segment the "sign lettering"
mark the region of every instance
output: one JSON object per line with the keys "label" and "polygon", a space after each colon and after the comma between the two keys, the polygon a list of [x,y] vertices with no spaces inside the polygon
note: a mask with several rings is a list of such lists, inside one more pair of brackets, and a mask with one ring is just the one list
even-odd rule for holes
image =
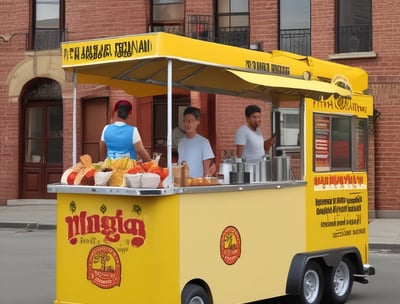
{"label": "sign lettering", "polygon": [[123,210],[117,209],[115,216],[103,216],[96,214],[88,215],[86,211],[82,211],[77,215],[69,216],[65,217],[65,222],[67,225],[67,233],[69,242],[73,245],[77,244],[79,235],[83,236],[97,233],[104,234],[104,242],[116,242],[120,241],[121,234],[127,234],[132,236],[130,244],[134,247],[141,247],[144,243],[146,234],[145,229],[145,225],[142,220],[133,218],[123,218]]}

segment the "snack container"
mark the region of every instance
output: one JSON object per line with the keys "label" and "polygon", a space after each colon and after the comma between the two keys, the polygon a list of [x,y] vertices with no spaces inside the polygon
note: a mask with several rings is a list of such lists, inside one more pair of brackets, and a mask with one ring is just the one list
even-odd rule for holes
{"label": "snack container", "polygon": [[158,174],[152,173],[143,173],[141,180],[142,188],[156,188],[159,186],[160,182],[160,177]]}
{"label": "snack container", "polygon": [[109,185],[109,181],[112,174],[112,171],[105,171],[107,172],[101,171],[99,171],[95,173],[94,177],[95,181],[95,185],[98,186],[107,186]]}
{"label": "snack container", "polygon": [[142,186],[142,178],[143,174],[141,173],[138,173],[134,174],[125,174],[125,178],[126,186],[130,188],[141,188]]}

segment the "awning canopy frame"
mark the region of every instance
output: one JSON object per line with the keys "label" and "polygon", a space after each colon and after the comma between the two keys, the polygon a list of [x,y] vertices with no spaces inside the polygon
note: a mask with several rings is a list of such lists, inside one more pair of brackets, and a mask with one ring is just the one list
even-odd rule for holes
{"label": "awning canopy frame", "polygon": [[[362,94],[368,88],[368,76],[363,70],[313,58],[279,51],[267,53],[203,41],[166,33],[151,33],[147,34],[106,38],[102,39],[62,43],[63,69],[74,73],[73,118],[76,122],[76,83],[97,83],[124,90],[129,94],[140,97],[168,94],[168,137],[167,145],[169,169],[171,173],[172,145],[171,141],[172,109],[172,88],[176,88],[271,101],[275,95],[292,95],[322,100],[333,97],[351,98],[353,93]],[[341,84],[348,82],[353,91],[320,79],[332,79],[332,75],[341,74],[344,70],[347,78],[341,77]],[[73,135],[73,161],[76,162],[76,135]],[[126,52],[119,52],[122,45],[127,47]],[[311,76],[310,81],[303,78],[306,74]]]}

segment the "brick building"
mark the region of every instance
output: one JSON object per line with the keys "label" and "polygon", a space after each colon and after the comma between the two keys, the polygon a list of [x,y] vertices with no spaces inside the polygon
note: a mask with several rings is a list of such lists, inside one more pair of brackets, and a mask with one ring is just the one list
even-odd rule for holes
{"label": "brick building", "polygon": [[[3,0],[0,4],[0,12],[7,12],[0,19],[0,161],[2,165],[0,180],[0,204],[5,204],[9,199],[24,198],[53,198],[46,190],[47,183],[58,181],[63,170],[71,165],[75,147],[78,155],[89,152],[95,160],[101,158],[98,154],[98,141],[102,127],[109,119],[113,102],[122,97],[134,101],[135,113],[132,123],[140,128],[146,148],[150,151],[159,151],[163,149],[164,134],[159,124],[165,109],[165,96],[137,99],[113,88],[96,85],[78,85],[77,124],[72,123],[72,82],[61,68],[61,54],[59,42],[160,31],[166,31],[201,39],[268,52],[275,49],[281,49],[326,60],[364,68],[369,74],[370,92],[375,98],[376,115],[372,119],[370,134],[369,162],[370,210],[371,216],[386,217],[398,217],[400,209],[399,189],[397,185],[397,161],[400,151],[396,133],[399,121],[396,117],[400,110],[396,102],[399,90],[399,69],[396,63],[399,58],[397,35],[400,29],[397,20],[400,5],[389,1],[361,0],[275,0],[271,1],[251,0],[237,0],[113,1],[111,6],[107,1],[23,0]],[[209,137],[218,158],[226,151],[234,150],[233,133],[244,122],[243,111],[246,104],[257,103],[263,110],[263,131],[266,136],[271,135],[271,105],[264,102],[203,93],[175,91],[174,96],[174,112],[179,113],[179,108],[191,104],[202,108],[201,132]],[[72,131],[75,127],[78,132],[77,147],[72,146]]]}

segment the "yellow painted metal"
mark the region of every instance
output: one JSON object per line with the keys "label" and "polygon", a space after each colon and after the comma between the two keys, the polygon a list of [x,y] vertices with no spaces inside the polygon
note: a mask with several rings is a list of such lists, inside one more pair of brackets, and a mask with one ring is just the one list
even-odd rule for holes
{"label": "yellow painted metal", "polygon": [[321,99],[325,95],[329,97],[335,94],[336,95],[344,97],[351,98],[351,91],[342,88],[332,84],[324,82],[312,80],[306,80],[287,77],[265,74],[259,74],[240,71],[235,71],[229,70],[235,75],[250,83],[257,85],[257,87],[253,86],[254,91],[259,85],[262,91],[258,94],[261,95],[265,92],[265,87],[270,87],[274,88],[274,94],[287,94],[289,90],[293,91],[292,95],[298,95],[311,97],[315,96],[317,100]]}
{"label": "yellow painted metal", "polygon": [[[313,167],[313,113],[327,113],[367,118],[373,114],[373,98],[365,93],[368,88],[368,76],[364,70],[282,51],[266,53],[192,39],[165,33],[153,33],[84,41],[62,43],[63,66],[66,71],[76,71],[79,82],[101,83],[122,89],[137,97],[166,94],[167,72],[167,60],[173,60],[173,87],[268,100],[289,95],[304,100],[304,185],[271,189],[205,193],[189,193],[154,197],[58,193],[57,205],[57,245],[56,304],[127,303],[155,304],[180,302],[180,294],[185,285],[192,280],[202,280],[209,286],[214,302],[219,304],[248,302],[283,295],[291,260],[295,254],[353,246],[358,248],[365,263],[368,258],[368,221],[367,174],[363,172],[338,172],[316,173]],[[323,98],[310,98],[315,95]]]}
{"label": "yellow painted metal", "polygon": [[339,97],[339,98],[330,97],[325,100],[319,101],[313,100],[309,100],[310,105],[312,105],[312,111],[316,112],[343,115],[353,115],[360,118],[367,118],[373,115],[373,97],[369,95],[353,94],[351,99]]}
{"label": "yellow painted metal", "polygon": [[[211,289],[214,303],[245,303],[265,298],[273,297],[284,294],[288,272],[292,258],[296,253],[305,251],[305,186],[287,188],[229,192],[228,193],[193,194],[181,195],[180,200],[180,282],[181,287],[190,280],[197,277],[205,281]],[[221,239],[224,229],[229,226],[234,226],[240,235],[241,245],[240,256],[234,264],[228,266],[221,257]]]}
{"label": "yellow painted metal", "polygon": [[[269,99],[278,94],[302,96],[310,96],[310,92],[318,92],[326,99],[325,93],[333,93],[348,97],[354,93],[363,93],[368,87],[368,79],[365,72],[361,69],[321,60],[308,56],[302,56],[282,51],[262,52],[194,39],[166,33],[148,33],[150,34],[135,35],[62,43],[62,65],[65,70],[71,72],[75,70],[78,76],[78,81],[86,83],[98,83],[120,88],[137,97],[165,94],[167,81],[167,60],[173,61],[172,85],[177,88],[261,99]],[[252,89],[256,82],[258,88],[255,93]],[[343,83],[352,84],[349,88],[343,87]],[[275,75],[278,79],[265,80]],[[241,74],[241,71],[254,74]],[[232,70],[238,77],[233,76]],[[254,78],[249,82],[248,77]],[[340,78],[341,82],[336,81]]]}
{"label": "yellow painted metal", "polygon": [[[148,197],[135,197],[79,194],[57,194],[57,245],[56,303],[106,304],[111,303],[179,303],[181,290],[187,282],[196,279],[202,280],[210,286],[215,303],[239,303],[282,294],[285,289],[288,269],[293,255],[305,250],[305,212],[304,208],[305,186],[298,187],[217,193],[203,193]],[[225,229],[231,226],[235,228],[239,236],[236,240],[238,259],[230,265],[224,260],[222,252],[224,245],[221,241]],[[143,244],[138,247],[132,245],[134,237],[140,235],[139,222],[143,223],[144,231]],[[107,246],[107,251],[96,251],[97,246]],[[112,278],[120,284],[108,283]]]}
{"label": "yellow painted metal", "polygon": [[[56,285],[56,303],[108,304],[113,303],[180,303],[179,268],[179,221],[178,196],[154,197],[140,197],[76,194],[65,194],[59,193],[57,198]],[[103,248],[96,249],[97,246],[108,246]]]}
{"label": "yellow painted metal", "polygon": [[313,113],[322,113],[346,115],[353,115],[359,118],[366,118],[373,113],[372,97],[353,95],[351,102],[357,104],[360,108],[342,108],[336,107],[335,100],[329,100],[325,102],[319,102],[313,101],[305,103],[305,122],[304,135],[306,139],[304,143],[305,159],[305,179],[307,183],[306,198],[306,211],[307,251],[314,251],[345,247],[357,247],[364,263],[368,263],[368,187],[367,172],[340,171],[322,172],[314,172],[313,164],[314,158],[314,130],[313,126],[314,122]]}

